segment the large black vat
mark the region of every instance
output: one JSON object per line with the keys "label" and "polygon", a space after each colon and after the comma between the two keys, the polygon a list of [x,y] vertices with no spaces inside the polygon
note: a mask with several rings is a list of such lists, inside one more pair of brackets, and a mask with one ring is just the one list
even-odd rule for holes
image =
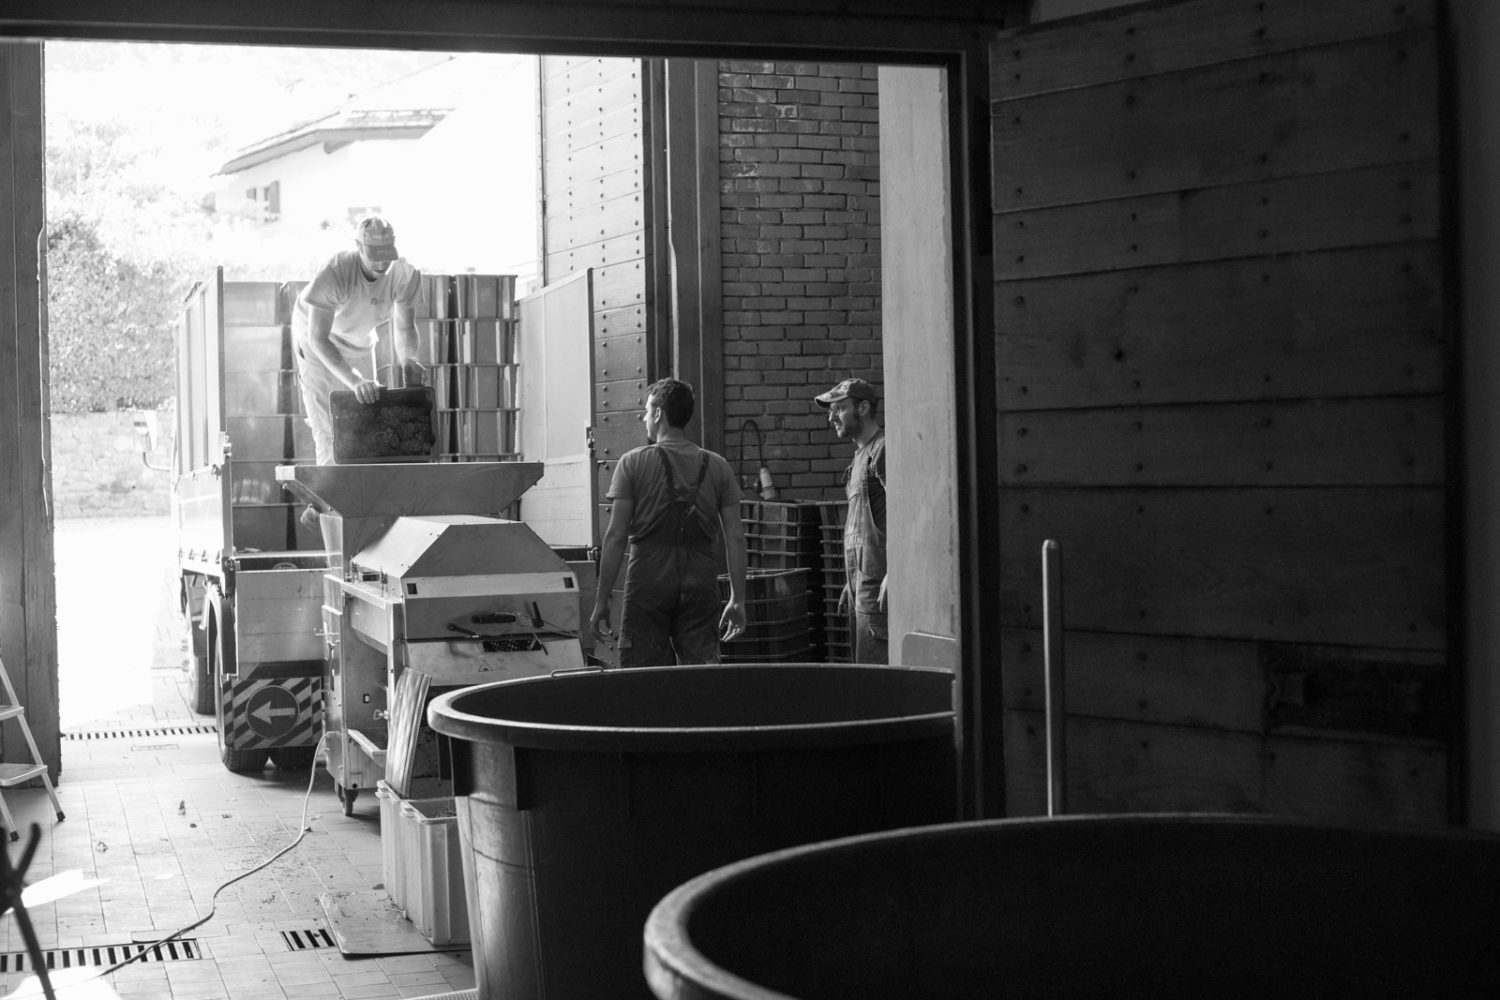
{"label": "large black vat", "polygon": [[851,665],[727,664],[558,674],[462,689],[434,699],[428,715],[431,728],[451,739],[474,955],[480,997],[508,1000],[650,997],[641,969],[640,932],[653,905],[674,886],[704,871],[763,852],[841,836],[956,818],[952,675],[946,670]]}
{"label": "large black vat", "polygon": [[872,835],[793,849],[735,863],[686,883],[661,900],[645,927],[645,966],[652,989],[663,1000],[886,1000],[1069,997],[1500,997],[1500,836],[1448,830],[1351,829],[1291,821],[1222,816],[1117,816],[962,823]]}

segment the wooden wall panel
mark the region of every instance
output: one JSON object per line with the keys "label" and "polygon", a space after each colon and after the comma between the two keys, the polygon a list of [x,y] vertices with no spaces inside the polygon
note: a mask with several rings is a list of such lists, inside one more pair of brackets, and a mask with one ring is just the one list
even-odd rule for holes
{"label": "wooden wall panel", "polygon": [[645,161],[644,64],[639,60],[550,57],[543,60],[542,88],[544,220],[543,244],[548,282],[587,267],[594,268],[592,309],[594,325],[593,436],[602,496],[619,455],[645,442],[639,419],[652,355],[650,275],[653,257],[647,236],[653,194]]}
{"label": "wooden wall panel", "polygon": [[[998,193],[1007,207],[1035,207],[1063,203],[1085,189],[1093,199],[1119,198],[1281,177],[1296,172],[1327,172],[1404,162],[1428,154],[1437,141],[1437,93],[1420,83],[1435,76],[1436,47],[1430,32],[1423,35],[1387,35],[1336,47],[1293,50],[1266,57],[998,102],[994,120],[995,154],[1006,162],[1007,188]],[[1274,113],[1245,113],[1251,109],[1270,108]]]}
{"label": "wooden wall panel", "polygon": [[600,201],[563,214],[551,215],[544,221],[545,245],[561,250],[570,250],[620,237],[632,237],[641,232],[644,225],[644,207],[642,195],[638,191],[621,197]]}
{"label": "wooden wall panel", "polygon": [[550,160],[544,168],[544,176],[550,180],[549,189],[569,187],[624,171],[638,170],[641,164],[643,135],[640,128],[569,150],[565,156]]}
{"label": "wooden wall panel", "polygon": [[1041,627],[1039,549],[1044,538],[1058,539],[1065,561],[1067,626],[1078,629],[1441,650],[1446,640],[1446,590],[1442,559],[1445,513],[1440,489],[1035,489],[1007,488],[999,512],[1009,553],[1000,568],[1004,625]]}
{"label": "wooden wall panel", "polygon": [[1441,251],[1433,241],[1359,249],[1202,262],[1194,265],[1117,271],[1003,283],[997,296],[999,349],[1006,362],[1001,374],[1000,399],[1005,410],[1434,392],[1442,387],[1445,350],[1441,308]]}
{"label": "wooden wall panel", "polygon": [[1003,213],[996,218],[997,233],[1004,236],[1003,250],[997,253],[997,272],[1002,280],[1215,260],[1433,240],[1439,233],[1438,175],[1435,160],[1416,162],[1107,201],[1090,201],[1059,208]]}
{"label": "wooden wall panel", "polygon": [[1449,657],[1451,413],[1438,74],[1442,53],[1431,2],[1384,7],[1347,0],[1318,5],[1185,0],[1020,32],[997,41],[992,59],[1000,476],[1000,606],[1008,811],[1037,812],[1045,805],[1038,709],[1042,540],[1058,540],[1064,560],[1064,647],[1078,655],[1069,690],[1071,810],[1210,809],[1292,812],[1332,819],[1443,822],[1449,815],[1455,672]]}
{"label": "wooden wall panel", "polygon": [[603,141],[609,137],[639,131],[643,128],[643,115],[641,107],[631,104],[610,109],[601,114],[596,114],[592,108],[569,106],[557,108],[551,116],[554,123],[553,141],[563,143],[569,148],[579,148]]}
{"label": "wooden wall panel", "polygon": [[628,306],[602,312],[598,318],[601,348],[613,338],[630,338],[634,344],[638,345],[639,356],[631,355],[631,362],[639,367],[637,374],[645,375],[645,361],[644,342],[641,334],[646,328],[647,321],[644,308],[640,306]]}
{"label": "wooden wall panel", "polygon": [[[19,238],[0,239],[0,379],[5,379],[0,398],[5,418],[0,420],[0,652],[43,759],[55,778],[60,770],[60,722],[58,701],[55,569],[49,480],[38,472],[49,467],[49,422],[46,384],[34,374],[48,370],[45,325],[45,282],[38,253],[45,222],[43,202],[36,195],[44,188],[43,53],[40,43],[0,44],[0,218],[8,221]],[[12,762],[32,759],[17,726],[7,723],[0,732],[0,758]]]}
{"label": "wooden wall panel", "polygon": [[[603,336],[596,342],[595,359],[595,378],[597,382],[608,382],[623,379],[645,379],[647,375],[646,366],[646,348],[643,334],[638,332],[615,336]],[[623,313],[636,316],[635,325],[637,330],[643,329],[644,323],[640,307],[632,309],[611,311],[608,315],[617,318]]]}
{"label": "wooden wall panel", "polygon": [[1205,486],[1441,485],[1444,474],[1444,454],[1432,444],[1443,439],[1444,412],[1436,395],[1219,404],[1002,413],[999,429],[1010,461],[1001,470],[1003,483],[1020,485]]}
{"label": "wooden wall panel", "polygon": [[610,265],[643,260],[646,255],[645,233],[638,231],[610,238],[597,242],[560,249],[551,256],[560,273],[570,273],[589,268],[601,268]]}
{"label": "wooden wall panel", "polygon": [[[1446,806],[1446,755],[1442,745],[1430,742],[1392,742],[1249,735],[1208,728],[1167,726],[1081,717],[1069,719],[1067,793],[1070,811],[1084,813],[1175,811],[1277,813],[1337,822],[1370,823],[1425,823],[1442,814]],[[1013,814],[1044,814],[1046,797],[1045,732],[1040,714],[1007,712],[1004,738],[1007,756],[1007,800]]]}
{"label": "wooden wall panel", "polygon": [[[629,159],[620,164],[619,170],[577,180],[565,169],[551,169],[548,174],[549,188],[546,208],[549,217],[599,206],[603,203],[642,193],[648,186],[639,169]],[[626,144],[626,148],[635,149],[639,141],[638,133],[634,142]]]}
{"label": "wooden wall panel", "polygon": [[1435,0],[1383,3],[1366,0],[1324,0],[1315,4],[1297,0],[1263,0],[1253,3],[1225,3],[1220,0],[1195,0],[1185,3],[1155,5],[1154,9],[1122,11],[1105,15],[1065,31],[1039,32],[1008,36],[995,50],[991,63],[992,92],[1012,97],[1093,85],[1264,56],[1277,53],[1432,27],[1436,19]]}
{"label": "wooden wall panel", "polygon": [[[1399,650],[1074,630],[1066,635],[1066,699],[1071,715],[1155,724],[1214,728],[1235,732],[1292,735],[1359,736],[1366,739],[1441,738],[1444,715],[1456,694],[1443,652],[1426,650]],[[1002,651],[1009,667],[1002,680],[1005,708],[1041,713],[1045,692],[1042,631],[1038,629],[1005,628]]]}

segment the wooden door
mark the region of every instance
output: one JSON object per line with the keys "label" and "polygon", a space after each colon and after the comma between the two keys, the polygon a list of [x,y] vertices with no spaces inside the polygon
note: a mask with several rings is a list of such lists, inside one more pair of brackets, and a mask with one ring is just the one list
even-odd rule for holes
{"label": "wooden door", "polygon": [[1006,34],[992,48],[1000,481],[1003,732],[1006,812],[1031,815],[1045,810],[1040,545],[1055,538],[1063,549],[1069,713],[1068,803],[1072,812],[1211,810],[1290,813],[1341,820],[1442,822],[1451,812],[1458,684],[1451,649],[1453,484],[1448,275],[1442,215],[1445,173],[1438,83],[1442,44],[1433,0],[1400,4],[1195,1],[1145,6]]}

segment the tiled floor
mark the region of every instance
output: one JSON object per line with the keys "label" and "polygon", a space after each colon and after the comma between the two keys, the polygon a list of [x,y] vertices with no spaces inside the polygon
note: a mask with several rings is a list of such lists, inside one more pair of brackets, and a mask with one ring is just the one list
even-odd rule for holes
{"label": "tiled floor", "polygon": [[[434,953],[346,960],[332,939],[318,897],[321,892],[375,888],[383,881],[377,799],[362,796],[352,817],[344,817],[326,771],[317,770],[309,799],[307,772],[234,775],[220,765],[211,720],[192,715],[183,695],[179,625],[164,615],[158,621],[149,702],[119,707],[83,723],[65,721],[59,794],[66,819],[58,823],[43,789],[8,789],[3,794],[24,836],[8,846],[12,860],[19,860],[31,822],[41,826],[41,841],[25,880],[36,889],[61,885],[62,898],[27,905],[43,949],[55,952],[52,982],[59,998],[138,998],[142,1000],[243,1000],[400,997],[473,996],[474,978],[469,953]],[[189,956],[135,964],[99,979],[109,961],[95,961],[93,950],[154,941],[202,919],[181,937],[192,941]],[[33,973],[16,970],[16,955],[26,949],[13,913],[0,917],[0,995],[44,996]],[[305,811],[308,831],[300,844],[272,864],[214,894],[218,887],[269,859],[296,839]],[[62,968],[63,957],[76,966],[79,948],[88,948],[82,967]]]}

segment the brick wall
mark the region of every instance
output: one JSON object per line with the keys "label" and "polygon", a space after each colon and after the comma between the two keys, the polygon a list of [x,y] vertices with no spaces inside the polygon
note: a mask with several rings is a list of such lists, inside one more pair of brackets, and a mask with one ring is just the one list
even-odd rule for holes
{"label": "brick wall", "polygon": [[725,454],[742,474],[754,473],[756,435],[744,432],[744,421],[753,419],[764,436],[764,457],[785,500],[840,497],[839,476],[850,460],[852,446],[835,438],[813,396],[852,373],[883,386],[881,347],[878,102],[875,66],[728,61],[720,64],[720,166],[724,320]]}

